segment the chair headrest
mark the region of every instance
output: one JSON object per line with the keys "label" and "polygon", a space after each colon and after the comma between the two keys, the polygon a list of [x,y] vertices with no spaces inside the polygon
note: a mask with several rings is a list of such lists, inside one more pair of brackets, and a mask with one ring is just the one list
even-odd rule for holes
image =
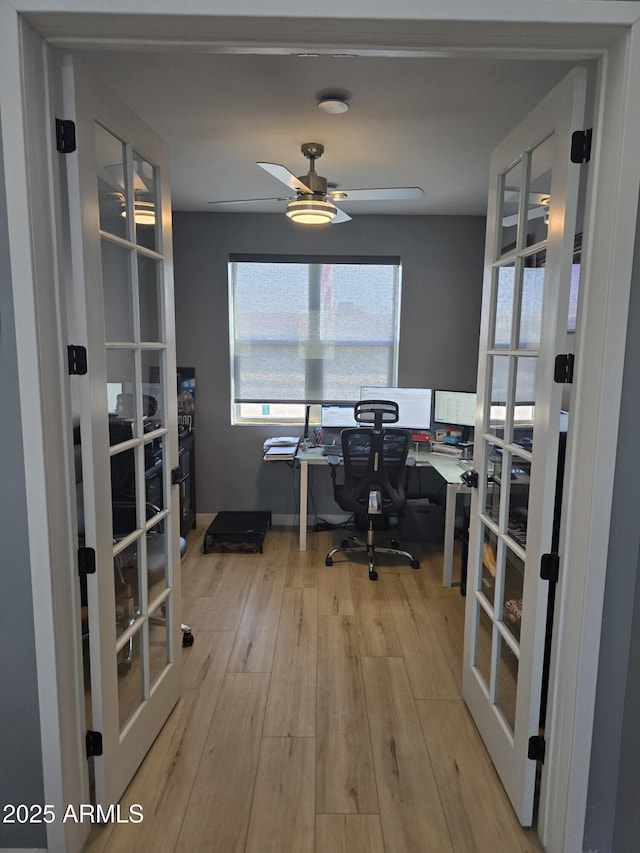
{"label": "chair headrest", "polygon": [[373,424],[374,430],[380,432],[384,423],[390,424],[395,423],[399,420],[399,406],[395,401],[379,400],[363,400],[355,404],[354,411],[354,418],[358,423],[369,424]]}

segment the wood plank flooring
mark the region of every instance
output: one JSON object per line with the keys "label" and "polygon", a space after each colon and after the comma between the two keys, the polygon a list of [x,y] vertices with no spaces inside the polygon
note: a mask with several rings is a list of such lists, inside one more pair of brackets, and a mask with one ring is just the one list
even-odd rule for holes
{"label": "wood plank flooring", "polygon": [[310,533],[308,552],[299,553],[296,530],[270,528],[261,555],[201,553],[203,534],[212,517],[200,515],[182,563],[183,620],[193,628],[196,644],[184,650],[183,695],[122,799],[122,813],[133,803],[142,804],[145,818],[140,824],[110,824],[93,830],[85,853],[430,853],[534,853],[541,850],[534,831],[521,829],[460,695],[464,602],[456,589],[444,589],[440,583],[442,551],[429,545],[413,548],[422,565],[418,572],[392,558],[381,556],[378,583],[370,582],[361,556],[326,567],[323,557],[340,540],[340,532]]}

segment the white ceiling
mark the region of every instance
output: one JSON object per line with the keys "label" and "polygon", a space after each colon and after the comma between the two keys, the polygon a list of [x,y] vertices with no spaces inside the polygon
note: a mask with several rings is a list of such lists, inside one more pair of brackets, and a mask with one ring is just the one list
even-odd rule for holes
{"label": "white ceiling", "polygon": [[[281,163],[299,177],[307,172],[308,164],[299,151],[303,142],[322,142],[326,150],[316,169],[338,188],[421,186],[426,194],[421,202],[344,202],[347,213],[483,215],[486,207],[488,165],[491,149],[574,64],[567,61],[416,57],[201,53],[187,51],[139,52],[93,50],[75,53],[169,143],[173,207],[179,211],[274,212],[284,210],[284,202],[223,206],[209,204],[211,200],[272,197],[288,193],[281,183],[255,165],[258,160]],[[352,108],[344,115],[326,116],[316,108],[319,93],[336,92],[347,95]]]}

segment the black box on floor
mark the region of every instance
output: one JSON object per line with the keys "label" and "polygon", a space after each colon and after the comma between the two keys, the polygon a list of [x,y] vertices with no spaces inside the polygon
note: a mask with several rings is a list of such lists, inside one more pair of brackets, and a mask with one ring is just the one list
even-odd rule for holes
{"label": "black box on floor", "polygon": [[440,505],[424,500],[407,501],[402,515],[399,520],[398,531],[400,541],[407,540],[417,542],[439,543],[443,541],[444,535],[444,509]]}
{"label": "black box on floor", "polygon": [[203,553],[262,553],[263,540],[271,523],[271,513],[267,511],[246,512],[238,511],[222,511],[217,514],[214,520],[205,533],[203,545]]}

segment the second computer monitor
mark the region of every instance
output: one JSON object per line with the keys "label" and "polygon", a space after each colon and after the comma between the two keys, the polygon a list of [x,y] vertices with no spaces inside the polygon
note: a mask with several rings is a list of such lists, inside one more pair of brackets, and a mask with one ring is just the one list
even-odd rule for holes
{"label": "second computer monitor", "polygon": [[434,421],[438,423],[461,426],[473,427],[475,423],[476,405],[476,394],[472,392],[457,392],[436,390],[434,402]]}
{"label": "second computer monitor", "polygon": [[323,429],[332,428],[340,428],[355,427],[359,426],[354,417],[354,405],[341,405],[323,404],[321,408],[321,425]]}
{"label": "second computer monitor", "polygon": [[399,421],[391,426],[412,429],[429,429],[431,425],[431,405],[432,393],[431,389],[363,386],[361,390],[361,400],[389,400],[397,403],[399,408]]}

